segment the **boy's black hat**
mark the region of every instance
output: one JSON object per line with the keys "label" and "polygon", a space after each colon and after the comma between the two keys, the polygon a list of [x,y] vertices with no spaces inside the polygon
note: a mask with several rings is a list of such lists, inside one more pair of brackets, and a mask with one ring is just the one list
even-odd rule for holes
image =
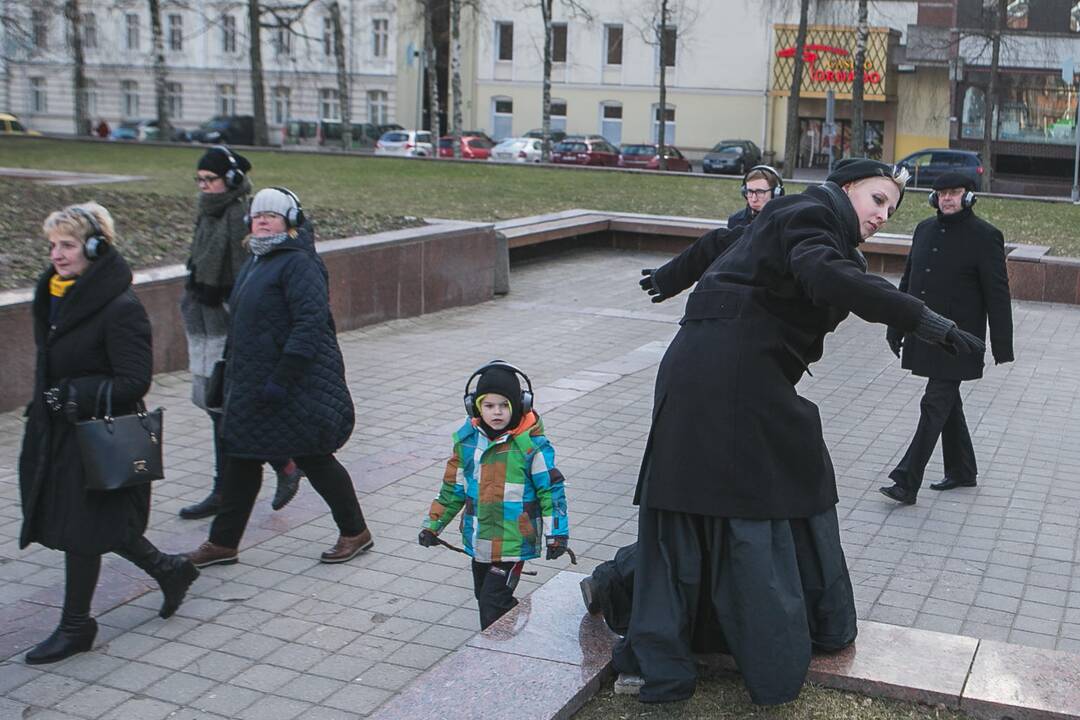
{"label": "boy's black hat", "polygon": [[478,399],[486,394],[495,393],[503,396],[510,401],[512,410],[516,413],[520,411],[521,399],[521,386],[518,377],[511,369],[501,366],[494,366],[486,369],[478,378],[475,395]]}

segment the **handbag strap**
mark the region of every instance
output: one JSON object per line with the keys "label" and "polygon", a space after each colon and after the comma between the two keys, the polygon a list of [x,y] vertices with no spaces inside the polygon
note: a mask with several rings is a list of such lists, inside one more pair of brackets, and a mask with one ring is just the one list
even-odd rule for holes
{"label": "handbag strap", "polygon": [[[93,409],[94,417],[111,417],[111,402],[112,380],[103,380],[98,386]],[[105,404],[102,403],[104,398]]]}

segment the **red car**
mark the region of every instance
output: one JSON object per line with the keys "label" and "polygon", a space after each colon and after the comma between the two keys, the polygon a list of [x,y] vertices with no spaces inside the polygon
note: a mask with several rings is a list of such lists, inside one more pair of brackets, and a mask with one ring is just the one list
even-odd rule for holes
{"label": "red car", "polygon": [[[639,145],[623,145],[618,164],[620,167],[651,170],[658,170],[660,157],[657,151],[657,146],[653,144],[643,144]],[[692,165],[682,154],[678,149],[672,146],[665,146],[665,155],[668,171],[685,172],[692,172]]]}
{"label": "red car", "polygon": [[617,166],[619,157],[619,151],[607,141],[600,139],[587,138],[579,140],[565,140],[555,145],[551,154],[551,163],[599,166]]}
{"label": "red car", "polygon": [[[493,145],[487,137],[464,135],[461,138],[461,158],[473,160],[487,160],[490,156]],[[444,136],[439,139],[438,158],[454,158],[453,136]]]}

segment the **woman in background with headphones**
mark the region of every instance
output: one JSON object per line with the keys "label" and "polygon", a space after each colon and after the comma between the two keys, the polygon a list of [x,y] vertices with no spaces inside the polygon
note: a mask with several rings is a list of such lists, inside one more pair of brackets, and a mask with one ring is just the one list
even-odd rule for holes
{"label": "woman in background with headphones", "polygon": [[221,507],[210,529],[209,539],[189,556],[197,567],[238,561],[238,546],[260,488],[263,462],[292,457],[328,505],[340,532],[336,544],[320,556],[323,563],[342,563],[374,546],[349,474],[333,455],[351,436],[355,412],[344,374],[344,365],[329,304],[328,274],[314,247],[314,229],[304,216],[298,197],[287,188],[266,188],[255,195],[249,211],[250,235],[247,242],[253,256],[243,265],[230,298],[230,320],[221,435],[225,463]]}
{"label": "woman in background with headphones", "polygon": [[[228,312],[226,304],[240,268],[249,255],[243,244],[248,228],[245,217],[252,186],[247,174],[252,167],[246,158],[222,145],[209,148],[199,160],[195,177],[199,191],[196,222],[190,256],[187,263],[189,275],[181,306],[188,346],[189,366],[192,377],[192,402],[209,413],[214,427],[215,473],[210,493],[200,502],[182,508],[179,513],[185,520],[214,516],[220,507],[223,464],[220,448],[220,410],[209,408],[206,399],[207,385],[215,364],[224,354],[228,325]],[[274,464],[279,481],[272,505],[274,511],[284,507],[296,494],[302,475],[290,459]]]}
{"label": "woman in background with headphones", "polygon": [[110,381],[116,416],[131,413],[150,387],[152,370],[151,327],[146,312],[132,289],[132,270],[113,246],[114,226],[110,213],[96,202],[70,206],[49,215],[42,226],[49,243],[51,267],[38,280],[33,303],[33,323],[37,352],[34,392],[26,411],[27,424],[19,462],[19,477],[24,521],[20,537],[20,548],[34,542],[65,552],[65,591],[60,624],[50,636],[27,653],[27,664],[52,663],[91,648],[98,628],[89,612],[104,553],[114,552],[137,565],[157,580],[165,596],[159,615],[165,619],[174,613],[199,572],[182,556],[161,554],[144,536],[150,510],[150,484],[109,491],[86,491],[83,465],[73,422],[93,416],[100,387]]}

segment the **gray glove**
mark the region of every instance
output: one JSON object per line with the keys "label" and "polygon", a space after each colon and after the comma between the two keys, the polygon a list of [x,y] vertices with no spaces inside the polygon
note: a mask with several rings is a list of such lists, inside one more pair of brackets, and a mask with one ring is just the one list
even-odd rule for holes
{"label": "gray glove", "polygon": [[976,336],[958,328],[955,322],[929,309],[924,307],[914,334],[920,339],[928,343],[938,345],[951,354],[982,354],[985,350],[985,343]]}

